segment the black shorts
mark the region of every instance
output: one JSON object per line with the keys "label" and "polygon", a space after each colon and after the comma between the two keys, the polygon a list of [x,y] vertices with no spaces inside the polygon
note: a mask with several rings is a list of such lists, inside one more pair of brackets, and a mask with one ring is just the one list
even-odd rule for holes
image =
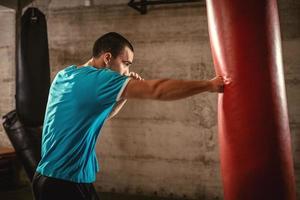
{"label": "black shorts", "polygon": [[99,198],[92,183],[79,183],[67,181],[50,177],[45,176],[40,174],[36,172],[33,178],[32,183],[32,190],[35,200],[63,200],[67,199],[78,200],[99,200]]}

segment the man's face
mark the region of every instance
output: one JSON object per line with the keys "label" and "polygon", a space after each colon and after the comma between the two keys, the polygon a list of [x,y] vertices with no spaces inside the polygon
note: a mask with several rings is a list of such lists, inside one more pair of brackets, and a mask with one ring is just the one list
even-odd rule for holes
{"label": "man's face", "polygon": [[134,54],[129,47],[125,47],[121,53],[115,58],[112,58],[110,62],[108,64],[110,67],[110,69],[116,71],[122,75],[129,75],[129,68],[131,65],[133,61]]}

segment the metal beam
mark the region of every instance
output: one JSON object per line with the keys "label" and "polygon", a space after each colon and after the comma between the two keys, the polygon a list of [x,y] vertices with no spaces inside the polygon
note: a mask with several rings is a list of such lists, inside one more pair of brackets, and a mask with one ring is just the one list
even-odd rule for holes
{"label": "metal beam", "polygon": [[33,1],[35,0],[0,0],[0,5],[13,9],[19,9],[18,7],[18,3],[20,7],[23,8],[29,4]]}
{"label": "metal beam", "polygon": [[129,4],[128,2],[128,6],[129,6],[136,10],[142,14],[146,14],[148,9],[147,5],[155,5],[166,4],[183,3],[190,3],[201,2],[205,2],[202,0],[139,0],[141,1],[130,0]]}

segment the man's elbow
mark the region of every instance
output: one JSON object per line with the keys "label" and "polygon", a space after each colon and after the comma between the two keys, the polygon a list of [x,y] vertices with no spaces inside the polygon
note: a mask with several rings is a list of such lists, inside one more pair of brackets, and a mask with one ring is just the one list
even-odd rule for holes
{"label": "man's elbow", "polygon": [[152,99],[155,100],[163,101],[164,99],[162,94],[158,93],[154,95]]}
{"label": "man's elbow", "polygon": [[152,98],[154,100],[165,101],[169,101],[176,100],[174,99],[170,96],[168,94],[163,88],[157,88],[153,93]]}
{"label": "man's elbow", "polygon": [[169,101],[178,100],[179,98],[174,96],[170,96],[165,93],[166,92],[161,91],[157,91],[157,93],[156,91],[153,97],[153,100],[165,101]]}
{"label": "man's elbow", "polygon": [[166,101],[169,99],[167,99],[165,94],[164,83],[170,79],[162,79],[157,82],[157,83],[152,86],[150,94],[152,94],[149,96],[151,96],[150,98],[154,100]]}

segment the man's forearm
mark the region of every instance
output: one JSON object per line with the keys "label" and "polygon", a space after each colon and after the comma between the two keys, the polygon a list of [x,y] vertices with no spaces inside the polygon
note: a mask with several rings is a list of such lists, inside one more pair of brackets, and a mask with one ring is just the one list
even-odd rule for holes
{"label": "man's forearm", "polygon": [[161,83],[157,85],[156,89],[157,97],[158,100],[175,100],[184,98],[203,92],[208,91],[211,89],[211,85],[210,81],[206,80],[180,80],[164,79]]}

